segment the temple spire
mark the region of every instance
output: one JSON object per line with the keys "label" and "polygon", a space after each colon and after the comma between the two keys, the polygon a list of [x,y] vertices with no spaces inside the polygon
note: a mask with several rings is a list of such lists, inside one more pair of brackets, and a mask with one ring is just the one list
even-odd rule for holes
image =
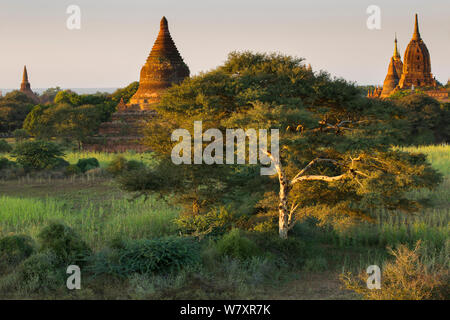
{"label": "temple spire", "polygon": [[421,38],[419,30],[418,17],[417,13],[416,15],[415,13],[415,23],[413,37],[412,39],[415,40],[420,40]]}
{"label": "temple spire", "polygon": [[28,83],[28,75],[26,65],[24,67],[23,74],[23,78],[22,82],[24,83]]}
{"label": "temple spire", "polygon": [[395,60],[397,60],[401,59],[401,57],[398,51],[397,42],[397,36],[395,32],[395,39],[394,54],[393,56]]}

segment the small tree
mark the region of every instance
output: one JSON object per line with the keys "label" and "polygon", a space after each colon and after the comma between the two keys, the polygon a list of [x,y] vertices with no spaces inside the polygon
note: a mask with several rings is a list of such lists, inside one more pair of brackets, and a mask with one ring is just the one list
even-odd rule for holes
{"label": "small tree", "polygon": [[10,144],[8,144],[8,142],[2,139],[0,141],[0,153],[8,153],[12,151],[12,148]]}
{"label": "small tree", "polygon": [[[384,208],[411,211],[419,209],[419,203],[408,198],[408,190],[435,186],[442,178],[427,162],[425,156],[391,150],[391,146],[398,143],[403,134],[397,127],[404,128],[405,120],[397,120],[402,111],[395,103],[363,98],[357,86],[340,79],[331,78],[326,72],[314,72],[303,65],[302,59],[276,54],[257,54],[246,52],[230,54],[225,64],[212,71],[185,80],[182,84],[170,87],[157,108],[159,119],[148,123],[145,130],[145,143],[158,154],[162,167],[145,175],[131,177],[124,185],[128,191],[155,192],[160,187],[165,193],[173,180],[175,198],[181,202],[192,201],[192,208],[216,201],[237,201],[243,193],[254,192],[253,197],[264,201],[263,210],[278,216],[279,236],[285,240],[299,218],[311,215],[323,222],[338,223],[342,219],[370,220],[373,209]],[[175,143],[170,138],[174,129],[182,128],[190,131],[191,137],[194,120],[202,120],[204,130],[212,128],[219,129],[224,137],[227,129],[279,129],[280,158],[267,154],[275,165],[276,174],[270,178],[260,175],[251,165],[187,164],[174,165],[171,161],[171,152]]]}
{"label": "small tree", "polygon": [[49,168],[53,168],[63,161],[61,157],[65,155],[64,154],[61,147],[54,143],[46,141],[38,140],[36,141],[29,141],[21,143],[16,145],[12,153],[18,163],[27,168],[38,170]]}
{"label": "small tree", "polygon": [[25,129],[17,129],[13,131],[13,137],[14,137],[16,142],[19,143],[29,138],[30,137],[28,133]]}

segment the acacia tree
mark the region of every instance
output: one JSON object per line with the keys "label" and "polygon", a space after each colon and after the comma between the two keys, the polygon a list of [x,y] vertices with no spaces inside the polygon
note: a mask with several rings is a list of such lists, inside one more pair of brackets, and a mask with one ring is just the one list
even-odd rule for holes
{"label": "acacia tree", "polygon": [[[329,221],[336,223],[352,220],[371,219],[371,210],[378,208],[416,210],[420,203],[407,198],[407,191],[415,188],[432,187],[442,178],[430,166],[423,155],[413,155],[390,148],[399,141],[406,121],[396,121],[401,111],[394,103],[366,99],[354,85],[341,79],[333,79],[325,72],[314,72],[304,66],[301,59],[275,54],[244,53],[231,53],[225,64],[212,71],[191,78],[168,90],[157,110],[159,118],[147,124],[145,143],[151,147],[163,161],[170,161],[170,154],[174,143],[170,138],[171,132],[178,127],[192,131],[193,121],[202,120],[204,129],[216,128],[225,134],[225,129],[279,129],[280,155],[279,159],[266,152],[276,166],[276,174],[270,179],[259,176],[259,171],[253,171],[253,175],[242,175],[242,166],[217,165],[179,165],[177,170],[184,173],[176,177],[178,187],[186,181],[188,189],[179,189],[179,195],[196,190],[210,190],[204,196],[224,197],[233,193],[236,200],[241,192],[253,188],[260,191],[260,208],[277,214],[280,237],[287,238],[288,232],[302,216],[315,216],[322,223]],[[125,183],[129,191],[157,191],[159,185],[148,183],[140,176],[140,184]],[[151,179],[165,179],[166,171],[152,172]],[[215,194],[219,182],[223,187],[219,195]]]}

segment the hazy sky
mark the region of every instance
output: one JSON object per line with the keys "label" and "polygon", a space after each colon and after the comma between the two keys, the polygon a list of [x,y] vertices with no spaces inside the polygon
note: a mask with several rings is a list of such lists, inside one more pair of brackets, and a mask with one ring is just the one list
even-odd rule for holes
{"label": "hazy sky", "polygon": [[[193,74],[212,69],[222,63],[231,50],[247,50],[284,53],[305,58],[307,63],[311,63],[314,70],[325,69],[333,75],[363,84],[382,84],[393,49],[394,32],[398,35],[399,47],[402,57],[413,32],[414,13],[419,13],[420,32],[431,54],[432,72],[439,81],[446,83],[450,75],[450,0],[316,0],[312,1],[292,0],[177,0],[0,0],[0,88],[17,88],[21,81],[23,65],[27,65],[32,88],[53,87],[122,87],[139,78],[140,69],[145,62],[159,30],[159,21],[163,15],[167,17],[172,36],[182,56]],[[81,8],[81,30],[70,30],[66,29],[67,7],[74,4]],[[366,10],[369,5],[378,5],[381,9],[381,30],[369,30],[365,24],[368,17]]]}

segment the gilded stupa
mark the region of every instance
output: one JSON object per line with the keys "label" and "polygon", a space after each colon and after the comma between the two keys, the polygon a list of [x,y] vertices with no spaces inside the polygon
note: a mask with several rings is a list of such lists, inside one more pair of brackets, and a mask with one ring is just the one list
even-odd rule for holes
{"label": "gilded stupa", "polygon": [[130,100],[130,105],[139,105],[141,109],[146,109],[151,108],[151,105],[158,102],[162,93],[173,84],[177,84],[181,82],[190,75],[189,67],[184,62],[170,34],[167,20],[164,16],[160,23],[160,31],[145,64],[141,69],[139,87],[137,91]]}

